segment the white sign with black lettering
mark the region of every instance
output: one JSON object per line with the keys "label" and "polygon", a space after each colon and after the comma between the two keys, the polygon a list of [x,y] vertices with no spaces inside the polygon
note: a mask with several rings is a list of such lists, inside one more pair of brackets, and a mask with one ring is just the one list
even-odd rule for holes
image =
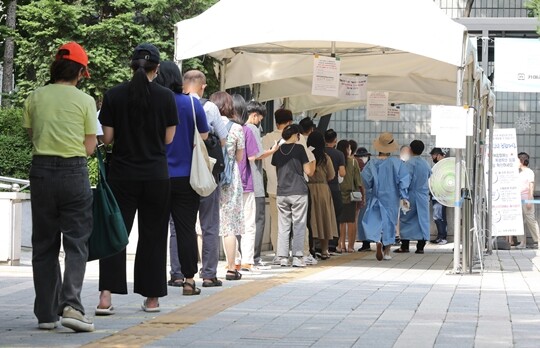
{"label": "white sign with black lettering", "polygon": [[495,76],[494,85],[495,91],[510,92],[529,92],[536,93],[540,92],[540,39],[508,38],[495,38],[495,51],[494,60]]}

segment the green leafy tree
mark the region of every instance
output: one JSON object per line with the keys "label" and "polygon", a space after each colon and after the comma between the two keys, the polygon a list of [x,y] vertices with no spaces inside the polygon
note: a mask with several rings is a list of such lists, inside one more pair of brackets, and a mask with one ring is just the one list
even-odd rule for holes
{"label": "green leafy tree", "polygon": [[[536,17],[540,19],[540,0],[530,0],[525,3],[526,7],[529,11],[529,16],[532,17]],[[540,26],[538,27],[537,28],[537,33],[540,34]]]}
{"label": "green leafy tree", "polygon": [[26,131],[21,127],[22,110],[15,108],[4,108],[0,110],[0,176],[4,176],[27,179],[31,161],[32,146]]}
{"label": "green leafy tree", "polygon": [[[17,83],[19,104],[23,101],[30,91],[45,84],[49,74],[48,69],[54,53],[60,44],[72,40],[81,43],[88,53],[90,61],[89,66],[91,78],[82,83],[81,88],[99,101],[107,89],[130,78],[129,57],[133,48],[140,42],[150,42],[156,45],[162,53],[163,59],[172,59],[174,50],[174,24],[179,21],[200,14],[217,0],[131,0],[93,1],[39,0],[19,7],[19,19],[16,64],[18,68],[18,76]],[[218,84],[213,69],[213,60],[202,57],[185,61],[183,65],[186,69],[196,68],[204,71],[209,77],[211,90],[215,90]]]}

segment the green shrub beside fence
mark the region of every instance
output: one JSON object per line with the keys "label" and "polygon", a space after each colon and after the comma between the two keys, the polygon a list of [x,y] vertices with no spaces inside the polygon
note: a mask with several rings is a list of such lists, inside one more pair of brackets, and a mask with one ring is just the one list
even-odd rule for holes
{"label": "green shrub beside fence", "polygon": [[21,179],[28,179],[32,155],[32,147],[31,142],[26,132],[22,127],[22,109],[16,108],[0,108],[0,176],[14,177]]}

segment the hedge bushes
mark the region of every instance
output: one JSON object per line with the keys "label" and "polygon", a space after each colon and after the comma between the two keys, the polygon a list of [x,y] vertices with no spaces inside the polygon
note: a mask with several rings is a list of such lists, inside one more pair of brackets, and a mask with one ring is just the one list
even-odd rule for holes
{"label": "hedge bushes", "polygon": [[0,176],[4,176],[22,179],[28,179],[32,155],[32,147],[31,142],[25,130],[22,126],[22,109],[14,108],[0,108]]}
{"label": "hedge bushes", "polygon": [[[0,108],[0,176],[4,176],[22,179],[28,179],[32,156],[32,145],[29,137],[26,131],[22,126],[22,109],[14,108]],[[88,159],[90,181],[92,185],[97,184],[98,172],[97,159],[93,156]]]}

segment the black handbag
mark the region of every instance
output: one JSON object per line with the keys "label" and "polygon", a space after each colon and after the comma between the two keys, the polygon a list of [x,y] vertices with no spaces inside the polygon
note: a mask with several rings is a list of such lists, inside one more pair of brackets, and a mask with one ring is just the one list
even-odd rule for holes
{"label": "black handbag", "polygon": [[89,252],[88,261],[105,258],[118,253],[125,249],[129,241],[128,234],[122,215],[116,200],[106,180],[105,168],[99,147],[96,152],[99,169],[98,183],[95,189],[93,189],[93,230],[88,242],[88,246]]}

